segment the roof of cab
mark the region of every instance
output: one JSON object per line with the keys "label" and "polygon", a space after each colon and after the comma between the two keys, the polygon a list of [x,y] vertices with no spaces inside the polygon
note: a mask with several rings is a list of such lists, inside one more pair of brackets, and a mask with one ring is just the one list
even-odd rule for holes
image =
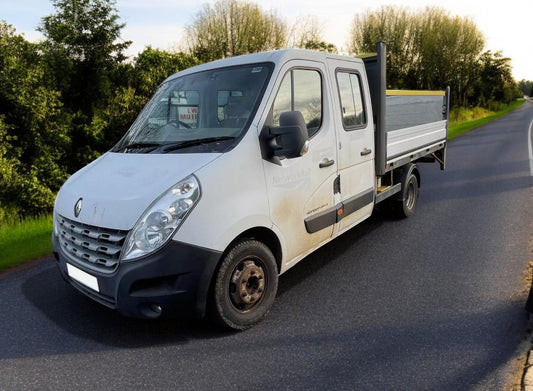
{"label": "roof of cab", "polygon": [[181,76],[206,70],[239,65],[266,62],[271,62],[275,64],[283,64],[290,60],[305,60],[310,61],[325,62],[327,58],[336,59],[347,61],[352,61],[358,63],[363,62],[359,58],[339,55],[318,51],[303,49],[283,49],[279,50],[269,51],[230,57],[201,64],[181,71],[169,77],[165,81]]}

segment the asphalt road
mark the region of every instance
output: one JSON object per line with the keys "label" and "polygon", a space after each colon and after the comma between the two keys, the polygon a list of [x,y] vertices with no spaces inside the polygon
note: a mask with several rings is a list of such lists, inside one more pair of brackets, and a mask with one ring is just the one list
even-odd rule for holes
{"label": "asphalt road", "polygon": [[524,308],[527,291],[523,273],[533,256],[533,191],[527,140],[533,115],[533,104],[527,103],[512,114],[450,142],[447,172],[439,172],[437,165],[424,165],[420,198],[415,215],[405,220],[390,220],[378,214],[304,260],[280,278],[279,294],[271,313],[262,324],[242,333],[224,333],[204,322],[185,320],[146,321],[124,318],[76,293],[62,281],[51,258],[0,277],[0,390],[242,390],[506,390],[517,368],[520,345],[524,340],[527,318]]}

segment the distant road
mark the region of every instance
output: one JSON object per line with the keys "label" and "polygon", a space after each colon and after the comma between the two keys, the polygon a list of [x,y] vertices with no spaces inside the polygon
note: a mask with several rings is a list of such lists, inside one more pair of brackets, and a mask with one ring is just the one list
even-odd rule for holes
{"label": "distant road", "polygon": [[377,214],[306,259],[280,278],[280,290],[272,311],[263,323],[243,333],[224,333],[200,321],[146,321],[124,318],[80,295],[62,281],[51,257],[27,269],[5,275],[0,281],[2,312],[0,316],[0,390],[317,390],[505,390],[517,366],[516,354],[524,337],[527,317],[523,308],[527,294],[523,273],[533,256],[528,244],[533,238],[533,184],[530,171],[529,128],[533,118],[533,104],[526,103],[520,109],[449,143],[447,172],[439,172],[437,165],[422,165],[422,184],[417,213],[407,220],[389,220]]}

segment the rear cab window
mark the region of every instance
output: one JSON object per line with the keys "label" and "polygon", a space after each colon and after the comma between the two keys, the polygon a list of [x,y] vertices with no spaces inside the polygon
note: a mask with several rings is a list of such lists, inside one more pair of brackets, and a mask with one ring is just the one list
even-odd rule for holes
{"label": "rear cab window", "polygon": [[362,128],[366,126],[367,118],[363,96],[361,79],[358,73],[346,71],[337,71],[337,83],[341,107],[341,116],[344,129],[348,131]]}

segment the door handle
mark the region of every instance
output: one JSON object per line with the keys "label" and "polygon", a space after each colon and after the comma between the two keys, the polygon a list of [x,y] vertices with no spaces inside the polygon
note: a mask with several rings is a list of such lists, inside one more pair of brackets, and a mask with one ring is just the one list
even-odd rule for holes
{"label": "door handle", "polygon": [[365,156],[371,154],[372,150],[365,147],[361,152],[360,154],[361,156]]}
{"label": "door handle", "polygon": [[323,168],[332,166],[334,164],[334,160],[326,159],[325,159],[319,164],[319,168]]}

